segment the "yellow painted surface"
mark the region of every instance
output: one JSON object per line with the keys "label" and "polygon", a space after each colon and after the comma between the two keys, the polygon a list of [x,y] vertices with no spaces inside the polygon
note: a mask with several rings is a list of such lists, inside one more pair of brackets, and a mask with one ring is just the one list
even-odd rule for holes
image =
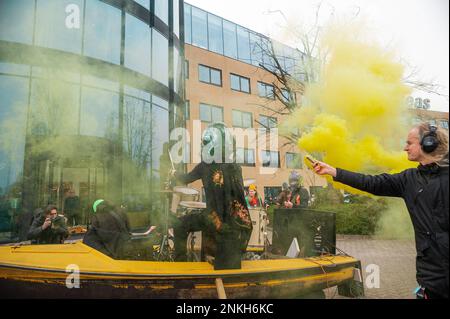
{"label": "yellow painted surface", "polygon": [[[73,264],[78,266],[84,279],[98,274],[108,274],[113,278],[115,274],[128,274],[129,276],[120,278],[131,278],[135,275],[152,277],[161,276],[173,276],[194,277],[204,275],[211,275],[215,276],[266,273],[321,267],[329,265],[357,262],[353,257],[338,256],[322,258],[313,258],[243,261],[241,270],[225,270],[215,271],[212,265],[206,262],[187,262],[183,263],[175,262],[129,261],[121,261],[112,259],[81,243],[81,241],[73,244],[59,245],[40,245],[13,247],[8,246],[0,247],[0,278],[20,272],[22,276],[24,272],[4,267],[10,266],[37,269],[58,271],[65,271],[67,266]],[[27,271],[26,275],[30,277],[39,278],[43,273]],[[51,276],[60,277],[56,272]],[[328,268],[326,272],[331,272],[333,268]],[[94,273],[91,275],[83,275],[86,273]],[[110,276],[101,276],[105,279]]]}

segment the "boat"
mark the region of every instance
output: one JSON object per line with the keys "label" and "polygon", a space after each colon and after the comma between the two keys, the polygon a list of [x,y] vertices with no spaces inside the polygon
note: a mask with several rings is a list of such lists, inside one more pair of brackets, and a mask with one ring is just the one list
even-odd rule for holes
{"label": "boat", "polygon": [[355,283],[355,271],[361,270],[360,261],[348,255],[332,255],[303,258],[276,258],[253,260],[243,260],[241,269],[215,270],[212,264],[207,262],[182,262],[115,260],[79,241],[73,243],[57,245],[16,245],[0,246],[0,298],[160,298],[183,299],[211,299],[220,297],[220,287],[228,299],[243,298],[261,299],[266,298],[296,298],[331,287],[337,286],[344,291],[349,291],[349,287]]}

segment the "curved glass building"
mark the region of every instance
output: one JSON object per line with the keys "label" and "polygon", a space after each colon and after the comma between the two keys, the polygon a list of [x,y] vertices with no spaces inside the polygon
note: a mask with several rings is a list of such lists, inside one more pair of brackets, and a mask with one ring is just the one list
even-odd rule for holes
{"label": "curved glass building", "polygon": [[183,126],[184,88],[184,39],[183,32],[184,6],[181,0],[0,0],[0,232],[24,240],[30,220],[34,209],[55,203],[60,210],[80,210],[84,222],[91,202],[98,198],[106,198],[128,205],[129,211],[146,212],[142,218],[147,218],[158,203],[160,196],[156,191],[164,178],[163,167],[170,129],[176,126]]}

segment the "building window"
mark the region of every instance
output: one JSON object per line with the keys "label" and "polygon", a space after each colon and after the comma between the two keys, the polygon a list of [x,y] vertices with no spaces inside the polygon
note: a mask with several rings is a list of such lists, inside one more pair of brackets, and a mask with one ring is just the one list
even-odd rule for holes
{"label": "building window", "polygon": [[189,120],[190,118],[190,102],[191,101],[187,100],[185,102],[185,113],[184,111],[185,120]]}
{"label": "building window", "polygon": [[125,58],[124,65],[128,68],[151,77],[151,29],[142,21],[126,13],[125,18]]}
{"label": "building window", "polygon": [[434,119],[430,119],[429,122],[430,125],[436,126],[436,120]]}
{"label": "building window", "polygon": [[250,166],[254,167],[255,165],[255,154],[254,150],[250,149],[238,148],[236,150],[236,162],[237,164],[241,164],[243,166]]}
{"label": "building window", "polygon": [[246,93],[250,93],[250,79],[248,78],[233,74],[230,74],[231,89],[237,91],[243,92]]}
{"label": "building window", "polygon": [[262,166],[265,167],[279,168],[280,166],[279,156],[279,152],[269,151],[261,151],[262,161]]}
{"label": "building window", "polygon": [[213,122],[223,122],[223,108],[221,107],[204,104],[200,103],[200,119],[201,121],[210,123]]}
{"label": "building window", "polygon": [[250,63],[251,62],[250,55],[250,43],[249,34],[248,30],[239,26],[237,28],[238,52],[238,56],[239,60],[246,63]]}
{"label": "building window", "polygon": [[278,127],[277,126],[277,118],[261,115],[260,114],[259,121],[262,126],[262,127],[270,129]]}
{"label": "building window", "polygon": [[221,70],[216,69],[208,67],[203,65],[199,65],[199,80],[202,82],[211,84],[219,86],[222,86],[222,74]]}
{"label": "building window", "polygon": [[152,39],[153,44],[152,49],[152,77],[159,82],[167,86],[169,81],[169,51],[168,47],[169,47],[168,39],[154,29],[153,28]]}
{"label": "building window", "polygon": [[192,35],[191,28],[192,24],[191,17],[191,6],[185,3],[184,4],[184,24],[185,38],[185,42],[189,44],[193,43],[192,42]]}
{"label": "building window", "polygon": [[223,22],[223,26],[224,48],[224,54],[229,57],[235,59],[237,59],[237,39],[236,26],[235,24],[225,20]]}
{"label": "building window", "polygon": [[189,79],[189,61],[187,60],[186,59],[184,64],[185,70],[185,78],[188,79]]}
{"label": "building window", "polygon": [[302,167],[302,163],[300,154],[296,153],[286,153],[286,168],[293,169],[301,169]]}
{"label": "building window", "polygon": [[448,121],[444,120],[440,120],[439,123],[440,121],[440,126],[445,129],[448,130],[449,128]]}
{"label": "building window", "polygon": [[244,128],[251,128],[252,126],[252,113],[239,111],[237,110],[233,110],[232,113],[232,117],[233,127]]}
{"label": "building window", "polygon": [[286,103],[290,101],[290,94],[288,90],[286,89],[281,89],[281,97],[282,101]]}
{"label": "building window", "polygon": [[192,13],[191,17],[192,21],[192,44],[202,48],[207,49],[208,47],[208,42],[207,19],[207,15],[205,11],[192,7]]}
{"label": "building window", "polygon": [[222,23],[222,19],[218,17],[211,14],[208,14],[208,38],[209,50],[216,53],[221,54],[223,54],[223,44]]}
{"label": "building window", "polygon": [[274,99],[274,87],[273,85],[261,82],[258,82],[258,93],[260,97],[262,97],[270,99]]}
{"label": "building window", "polygon": [[264,187],[264,199],[267,204],[275,204],[280,193],[281,193],[282,189],[281,187]]}

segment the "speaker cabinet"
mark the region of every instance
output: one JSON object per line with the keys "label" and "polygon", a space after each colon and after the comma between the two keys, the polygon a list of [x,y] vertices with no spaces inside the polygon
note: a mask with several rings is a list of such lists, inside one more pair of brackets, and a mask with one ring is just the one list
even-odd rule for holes
{"label": "speaker cabinet", "polygon": [[300,251],[299,257],[309,257],[316,256],[327,253],[335,254],[336,238],[336,218],[335,213],[320,211],[309,209],[298,208],[296,209],[274,209],[274,219],[272,243],[272,252],[276,254],[285,255],[287,252],[294,238],[298,240]]}

